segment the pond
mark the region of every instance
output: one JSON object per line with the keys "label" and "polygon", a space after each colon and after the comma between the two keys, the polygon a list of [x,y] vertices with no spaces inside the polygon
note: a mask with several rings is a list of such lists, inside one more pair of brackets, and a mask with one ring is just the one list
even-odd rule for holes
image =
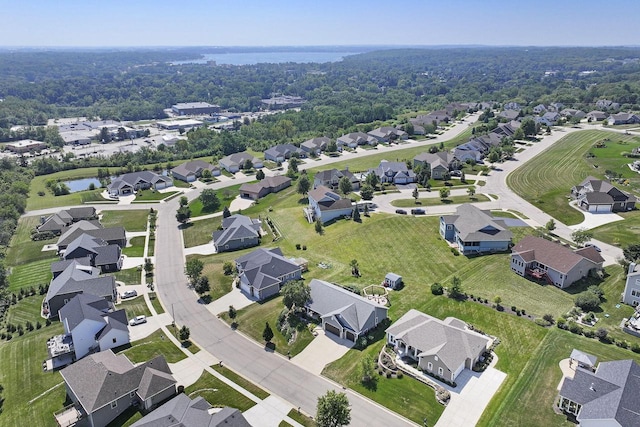
{"label": "pond", "polygon": [[95,188],[100,188],[102,183],[96,178],[86,178],[82,179],[79,179],[62,182],[69,187],[71,193],[88,190],[90,185],[94,184]]}

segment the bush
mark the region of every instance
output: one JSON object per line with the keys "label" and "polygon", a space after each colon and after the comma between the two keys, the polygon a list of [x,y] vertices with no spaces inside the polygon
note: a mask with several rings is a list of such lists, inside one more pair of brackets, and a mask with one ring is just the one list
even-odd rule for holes
{"label": "bush", "polygon": [[606,340],[608,335],[608,331],[604,328],[600,328],[595,331],[595,336],[602,341]]}
{"label": "bush", "polygon": [[629,345],[627,341],[625,340],[616,340],[616,346],[627,349]]}
{"label": "bush", "polygon": [[590,329],[586,329],[583,333],[585,337],[589,338],[593,338],[595,337],[595,333],[594,331]]}
{"label": "bush", "polygon": [[459,251],[455,248],[451,247],[450,249],[451,253],[455,256],[459,256],[460,255]]}
{"label": "bush", "polygon": [[632,343],[631,350],[635,353],[640,353],[640,344],[636,343],[634,343],[633,345]]}
{"label": "bush", "polygon": [[431,285],[431,291],[433,295],[442,295],[444,292],[443,286],[439,283],[436,282]]}
{"label": "bush", "polygon": [[570,322],[569,323],[569,331],[575,334],[581,335],[583,331],[582,327],[581,327],[576,323],[572,321]]}
{"label": "bush", "polygon": [[517,310],[516,306],[511,306],[511,311],[516,312],[517,312]]}
{"label": "bush", "polygon": [[297,250],[300,250],[301,248],[301,244],[297,243],[295,246]]}
{"label": "bush", "polygon": [[[552,324],[554,323],[554,319],[552,315],[550,314],[545,314],[544,316],[543,314],[543,319],[550,324]],[[523,309],[523,313],[524,315],[524,311]]]}
{"label": "bush", "polygon": [[600,297],[592,292],[589,291],[582,293],[576,297],[575,301],[575,305],[580,308],[584,311],[593,311],[597,309],[600,303]]}
{"label": "bush", "polygon": [[557,327],[561,329],[566,329],[566,324],[567,322],[565,318],[561,317],[557,320]]}

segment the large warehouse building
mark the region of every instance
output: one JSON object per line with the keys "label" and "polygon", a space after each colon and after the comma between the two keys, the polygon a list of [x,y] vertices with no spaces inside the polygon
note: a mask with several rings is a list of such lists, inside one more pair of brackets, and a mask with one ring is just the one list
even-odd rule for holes
{"label": "large warehouse building", "polygon": [[211,104],[204,102],[192,102],[188,103],[179,103],[172,106],[172,110],[174,114],[181,115],[209,115],[221,112],[220,111],[220,106]]}

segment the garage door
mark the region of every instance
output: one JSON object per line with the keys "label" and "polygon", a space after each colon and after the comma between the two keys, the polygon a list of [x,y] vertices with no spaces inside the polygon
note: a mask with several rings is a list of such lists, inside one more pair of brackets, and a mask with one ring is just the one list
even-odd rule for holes
{"label": "garage door", "polygon": [[600,212],[610,212],[611,210],[611,206],[609,205],[598,205],[597,207],[597,211]]}
{"label": "garage door", "polygon": [[355,334],[352,332],[347,330],[346,333],[346,339],[350,340],[355,342],[356,338]]}
{"label": "garage door", "polygon": [[159,182],[155,185],[156,189],[164,189],[166,187],[166,183],[162,182]]}
{"label": "garage door", "polygon": [[339,329],[331,324],[325,323],[325,331],[330,332],[338,336],[339,338],[341,335],[341,333]]}

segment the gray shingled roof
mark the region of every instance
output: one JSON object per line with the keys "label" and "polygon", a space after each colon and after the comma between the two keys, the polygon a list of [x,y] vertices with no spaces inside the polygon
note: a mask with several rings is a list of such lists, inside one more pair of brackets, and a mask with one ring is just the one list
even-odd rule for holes
{"label": "gray shingled roof", "polygon": [[250,425],[246,420],[240,411],[234,408],[226,407],[214,413],[210,413],[211,405],[201,397],[197,397],[193,400],[181,393],[144,417],[132,425],[132,427],[216,427],[220,426],[229,427],[250,427]]}
{"label": "gray shingled roof", "polygon": [[222,220],[222,226],[223,230],[218,230],[213,233],[213,239],[216,247],[224,246],[230,242],[236,240],[257,238],[260,237],[259,231],[261,227],[261,224],[259,220],[253,220],[247,216],[236,214]]}
{"label": "gray shingled roof", "polygon": [[108,186],[108,190],[121,188],[127,185],[133,186],[134,187],[140,183],[148,183],[154,185],[158,182],[172,183],[171,178],[148,171],[141,171],[124,174],[113,180]]}
{"label": "gray shingled roof", "polygon": [[67,325],[70,332],[84,320],[87,319],[103,322],[103,315],[113,309],[113,304],[105,299],[95,295],[82,293],[75,296],[66,304],[60,309],[59,314],[60,320]]}
{"label": "gray shingled roof", "polygon": [[236,262],[247,279],[255,289],[262,289],[279,282],[279,277],[298,271],[301,267],[284,257],[280,249],[276,248],[269,249],[259,248],[252,252],[236,259]]}
{"label": "gray shingled roof", "polygon": [[61,295],[80,292],[87,293],[103,297],[112,295],[115,288],[115,280],[113,276],[99,276],[99,270],[95,268],[91,267],[82,266],[78,264],[71,264],[57,277],[51,281],[46,298],[47,301],[57,295]]}
{"label": "gray shingled roof", "polygon": [[79,258],[77,259],[64,260],[53,262],[51,265],[51,271],[55,277],[56,276],[63,271],[72,264],[78,267],[83,266],[90,267],[90,261],[86,258]]}
{"label": "gray shingled roof", "polygon": [[453,223],[458,232],[460,239],[465,242],[474,241],[510,241],[512,237],[512,232],[508,230],[503,220],[497,220],[490,214],[470,204],[462,204],[456,209],[457,217]]}
{"label": "gray shingled roof", "polygon": [[386,330],[387,334],[394,336],[398,340],[418,350],[418,356],[427,355],[437,355],[448,368],[453,372],[468,359],[475,359],[486,349],[489,339],[471,330],[462,329],[460,320],[452,317],[448,318],[443,321],[416,310],[411,309]]}
{"label": "gray shingled roof", "polygon": [[207,169],[212,171],[218,167],[207,162],[200,160],[192,160],[179,165],[172,169],[172,173],[177,173],[182,176],[186,176],[190,173],[196,174],[201,174],[203,170]]}

